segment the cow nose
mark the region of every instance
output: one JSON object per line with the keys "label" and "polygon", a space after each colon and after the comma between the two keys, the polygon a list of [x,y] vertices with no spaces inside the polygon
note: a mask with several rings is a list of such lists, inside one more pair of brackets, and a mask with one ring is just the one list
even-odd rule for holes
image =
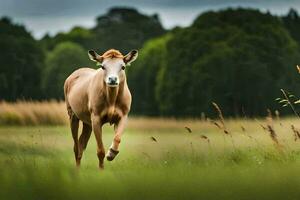
{"label": "cow nose", "polygon": [[108,78],[109,84],[113,84],[111,85],[117,84],[117,77],[113,76],[114,77],[110,77]]}

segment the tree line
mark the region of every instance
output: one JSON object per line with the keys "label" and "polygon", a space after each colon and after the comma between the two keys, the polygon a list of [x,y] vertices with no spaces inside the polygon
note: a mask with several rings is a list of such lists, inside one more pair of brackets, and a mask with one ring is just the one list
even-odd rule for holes
{"label": "tree line", "polygon": [[276,16],[253,9],[229,9],[217,11],[209,11],[201,14],[196,18],[191,26],[184,28],[177,27],[171,30],[165,30],[162,26],[157,15],[147,16],[140,13],[136,9],[113,8],[107,14],[98,17],[96,26],[90,29],[76,27],[66,33],[60,33],[54,36],[45,35],[41,40],[35,40],[23,26],[14,24],[7,18],[1,18],[0,23],[0,65],[0,87],[1,99],[12,101],[19,99],[63,99],[63,82],[68,75],[77,68],[84,66],[96,67],[87,58],[86,53],[88,49],[94,49],[101,53],[110,48],[116,48],[125,54],[132,49],[140,49],[140,56],[133,65],[127,68],[128,83],[133,95],[132,113],[139,115],[187,117],[199,117],[201,113],[214,114],[211,101],[218,102],[226,116],[257,116],[264,115],[267,108],[274,110],[279,108],[274,99],[280,96],[280,87],[292,92],[297,96],[300,86],[300,78],[294,68],[300,61],[300,18],[296,10],[292,9],[284,16]]}

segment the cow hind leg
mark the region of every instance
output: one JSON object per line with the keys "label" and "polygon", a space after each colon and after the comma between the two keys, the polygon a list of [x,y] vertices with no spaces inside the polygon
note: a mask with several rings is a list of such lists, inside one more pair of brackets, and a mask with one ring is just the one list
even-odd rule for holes
{"label": "cow hind leg", "polygon": [[72,135],[74,143],[74,147],[73,148],[75,157],[76,165],[79,166],[80,164],[80,160],[78,160],[79,150],[78,133],[79,124],[79,120],[73,112],[71,115],[70,113],[70,123]]}
{"label": "cow hind leg", "polygon": [[93,128],[89,125],[84,123],[83,124],[82,132],[79,139],[79,151],[77,159],[78,159],[79,165],[83,154],[83,153],[87,146],[87,144],[91,135],[92,129]]}

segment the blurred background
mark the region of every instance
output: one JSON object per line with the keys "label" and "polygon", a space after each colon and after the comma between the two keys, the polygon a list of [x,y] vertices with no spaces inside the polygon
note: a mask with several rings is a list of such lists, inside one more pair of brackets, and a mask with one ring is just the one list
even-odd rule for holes
{"label": "blurred background", "polygon": [[[138,49],[140,54],[136,62],[127,68],[128,83],[133,96],[131,115],[181,117],[199,117],[203,115],[212,115],[216,112],[211,105],[212,101],[217,102],[222,109],[225,116],[247,116],[251,117],[265,115],[268,108],[273,111],[280,108],[275,99],[281,96],[280,88],[293,93],[296,97],[300,95],[300,78],[296,71],[295,65],[300,63],[300,1],[294,0],[245,1],[241,0],[184,0],[155,0],[151,1],[127,0],[92,0],[88,1],[78,0],[28,0],[24,1],[10,0],[0,0],[0,100],[11,102],[19,100],[63,100],[63,83],[67,76],[76,69],[87,66],[96,68],[95,64],[89,61],[87,54],[88,49],[94,49],[100,54],[111,48],[119,49],[124,55],[132,49]],[[288,115],[289,109],[279,111]]]}

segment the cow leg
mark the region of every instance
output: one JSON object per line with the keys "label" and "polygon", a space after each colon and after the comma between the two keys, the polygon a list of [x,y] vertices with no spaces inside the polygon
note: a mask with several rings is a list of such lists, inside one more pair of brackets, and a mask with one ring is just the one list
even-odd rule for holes
{"label": "cow leg", "polygon": [[119,153],[118,148],[119,150],[119,145],[121,141],[121,137],[123,133],[127,120],[127,116],[123,116],[120,120],[115,126],[115,135],[111,146],[108,152],[107,153],[106,157],[108,161],[112,161],[116,156]]}
{"label": "cow leg", "polygon": [[99,115],[94,115],[93,113],[92,118],[92,128],[96,139],[97,145],[97,154],[99,161],[99,168],[102,169],[104,168],[104,164],[105,150],[103,145],[102,136],[102,124]]}
{"label": "cow leg", "polygon": [[80,164],[80,160],[78,163],[78,155],[79,151],[78,144],[78,133],[79,123],[79,119],[76,117],[74,113],[70,115],[70,123],[72,135],[74,143],[74,147],[73,148],[75,157],[76,165],[79,166]]}
{"label": "cow leg", "polygon": [[83,123],[82,133],[81,134],[79,138],[79,147],[78,160],[79,164],[80,164],[83,153],[83,152],[86,148],[88,142],[91,134],[92,128],[90,125]]}

